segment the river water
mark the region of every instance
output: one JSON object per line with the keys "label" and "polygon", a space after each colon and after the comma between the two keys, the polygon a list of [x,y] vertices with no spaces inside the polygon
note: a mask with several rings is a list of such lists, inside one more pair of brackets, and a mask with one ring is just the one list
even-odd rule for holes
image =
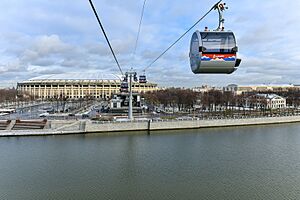
{"label": "river water", "polygon": [[295,199],[300,199],[300,124],[244,127],[157,132],[151,136],[136,134],[105,136],[94,134],[88,135],[6,138],[0,138],[0,199],[24,200],[29,199],[95,199],[112,200],[116,199],[129,200],[135,199],[144,200],[172,199],[176,200],[199,199],[241,200],[268,199],[272,200]]}

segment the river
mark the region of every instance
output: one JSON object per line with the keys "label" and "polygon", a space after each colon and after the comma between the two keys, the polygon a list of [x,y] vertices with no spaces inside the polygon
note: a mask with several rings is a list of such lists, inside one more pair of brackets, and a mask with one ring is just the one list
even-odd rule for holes
{"label": "river", "polygon": [[244,200],[267,199],[273,200],[294,199],[300,199],[300,124],[279,125],[208,129],[156,132],[149,136],[142,134],[134,134],[107,136],[94,134],[61,136],[0,138],[0,199],[10,200],[41,199],[91,199],[112,200],[116,199],[129,200],[152,200],[164,199],[185,200],[189,199],[226,200],[240,199]]}

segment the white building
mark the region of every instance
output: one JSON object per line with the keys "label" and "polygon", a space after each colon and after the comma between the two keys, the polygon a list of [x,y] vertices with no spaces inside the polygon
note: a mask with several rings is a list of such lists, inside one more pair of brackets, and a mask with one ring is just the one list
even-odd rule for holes
{"label": "white building", "polygon": [[[110,108],[111,112],[115,112],[119,113],[124,112],[128,113],[129,100],[129,96],[128,94],[120,93],[118,94],[114,94],[111,100],[110,101]],[[133,104],[133,112],[138,113],[142,112],[143,100],[143,98],[141,98],[140,94],[136,93],[133,93],[132,106]]]}
{"label": "white building", "polygon": [[236,94],[238,89],[238,85],[234,84],[231,84],[223,88],[223,91],[226,92],[234,92],[232,93]]}
{"label": "white building", "polygon": [[285,98],[275,94],[256,94],[255,97],[255,101],[250,101],[254,107],[265,107],[268,109],[281,109],[286,108],[286,100]]}
{"label": "white building", "polygon": [[210,91],[212,90],[216,90],[221,91],[224,89],[220,87],[216,87],[207,85],[203,85],[200,87],[196,87],[192,88],[192,91],[201,93],[205,93]]}

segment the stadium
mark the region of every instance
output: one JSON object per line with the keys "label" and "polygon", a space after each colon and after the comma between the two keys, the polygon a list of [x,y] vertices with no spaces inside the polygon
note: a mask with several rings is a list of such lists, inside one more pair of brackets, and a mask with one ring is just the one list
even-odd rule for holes
{"label": "stadium", "polygon": [[[64,74],[59,74],[45,75],[37,77],[21,82],[17,84],[17,88],[20,93],[25,93],[33,96],[37,98],[48,99],[62,96],[73,99],[76,99],[88,97],[92,97],[98,99],[107,99],[111,98],[113,94],[120,93],[120,88],[122,80],[121,76],[115,74],[93,73],[66,73]],[[132,88],[134,92],[140,93],[144,92],[157,90],[157,84],[148,82],[146,83],[133,82]]]}

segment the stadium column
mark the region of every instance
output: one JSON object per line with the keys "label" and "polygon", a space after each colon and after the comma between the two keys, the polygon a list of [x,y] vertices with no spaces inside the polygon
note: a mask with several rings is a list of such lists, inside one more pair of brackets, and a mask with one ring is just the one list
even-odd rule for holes
{"label": "stadium column", "polygon": [[95,81],[95,98],[98,98],[98,85]]}
{"label": "stadium column", "polygon": [[53,98],[54,95],[52,94],[54,94],[53,87],[52,83],[51,82],[50,89],[50,98]]}
{"label": "stadium column", "polygon": [[111,82],[109,80],[109,95],[111,98],[112,92]]}
{"label": "stadium column", "polygon": [[46,84],[45,82],[43,93],[43,98],[46,98],[47,94],[46,90],[47,90]]}
{"label": "stadium column", "polygon": [[73,100],[74,96],[74,88],[72,83],[71,85],[71,97]]}
{"label": "stadium column", "polygon": [[102,98],[106,98],[104,88],[104,81],[102,79]]}
{"label": "stadium column", "polygon": [[39,83],[38,92],[38,97],[41,98],[41,85]]}
{"label": "stadium column", "polygon": [[67,96],[68,96],[67,91],[67,87],[66,89],[67,86],[65,82],[64,87],[64,95]]}

